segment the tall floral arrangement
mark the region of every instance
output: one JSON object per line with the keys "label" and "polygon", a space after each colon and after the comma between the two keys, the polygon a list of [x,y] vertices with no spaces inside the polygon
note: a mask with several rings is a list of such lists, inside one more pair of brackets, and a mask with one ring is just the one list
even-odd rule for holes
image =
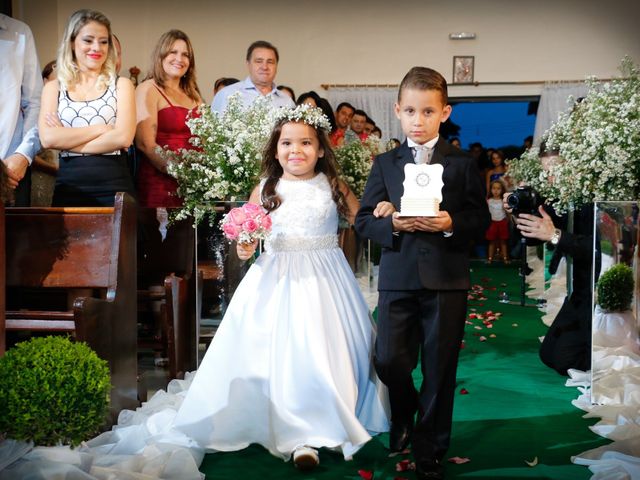
{"label": "tall floral arrangement", "polygon": [[187,124],[193,136],[191,142],[195,149],[191,150],[182,150],[176,153],[163,149],[162,154],[169,159],[167,171],[178,180],[177,194],[183,199],[183,207],[175,219],[181,219],[192,215],[198,223],[208,211],[207,205],[216,200],[235,200],[247,198],[258,180],[262,152],[274,124],[274,112],[265,96],[257,98],[249,108],[244,108],[238,93],[229,98],[227,109],[221,114],[213,113],[208,105],[201,105],[196,112],[187,119]]}
{"label": "tall floral arrangement", "polygon": [[509,174],[517,181],[523,181],[539,191],[559,213],[592,201],[638,199],[640,195],[640,75],[638,69],[629,58],[624,58],[620,68],[622,76],[606,83],[593,78],[587,80],[588,94],[582,101],[575,103],[570,110],[561,114],[558,121],[542,136],[548,150],[558,150],[558,160],[542,168],[535,151],[529,150],[519,159],[509,162]]}
{"label": "tall floral arrangement", "polygon": [[374,136],[370,136],[363,141],[354,141],[339,147],[335,149],[335,156],[340,169],[340,176],[358,198],[362,196],[371,168],[373,158],[384,151],[384,147],[380,139]]}

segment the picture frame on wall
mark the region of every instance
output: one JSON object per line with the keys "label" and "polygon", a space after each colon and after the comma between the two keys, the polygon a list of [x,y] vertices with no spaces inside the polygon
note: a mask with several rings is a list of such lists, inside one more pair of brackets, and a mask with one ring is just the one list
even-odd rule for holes
{"label": "picture frame on wall", "polygon": [[474,56],[453,56],[453,79],[452,83],[456,84],[465,83],[474,83]]}

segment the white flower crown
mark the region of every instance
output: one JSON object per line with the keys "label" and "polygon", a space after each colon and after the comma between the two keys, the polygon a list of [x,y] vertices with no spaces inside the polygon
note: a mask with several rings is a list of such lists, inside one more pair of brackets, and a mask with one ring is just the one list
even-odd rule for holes
{"label": "white flower crown", "polygon": [[292,122],[301,122],[316,128],[321,128],[327,131],[331,131],[331,125],[328,118],[320,108],[312,106],[308,104],[302,104],[294,108],[284,107],[277,110],[275,116],[275,121],[278,122],[285,119]]}

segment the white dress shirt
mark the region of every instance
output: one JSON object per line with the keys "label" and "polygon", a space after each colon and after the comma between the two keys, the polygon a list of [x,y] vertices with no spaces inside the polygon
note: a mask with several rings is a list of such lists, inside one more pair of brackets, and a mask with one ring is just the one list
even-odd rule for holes
{"label": "white dress shirt", "polygon": [[[222,113],[227,107],[229,97],[236,92],[240,92],[242,101],[245,108],[249,107],[255,99],[263,95],[251,80],[249,76],[244,80],[228,86],[220,90],[214,97],[211,107],[214,112]],[[272,90],[265,96],[269,98],[274,108],[283,107],[294,107],[295,103],[288,95],[278,90],[274,83]]]}
{"label": "white dress shirt", "polygon": [[37,123],[40,106],[40,98],[43,84],[33,36],[29,27],[24,23],[0,13],[0,155],[0,160],[15,153],[23,154],[31,162],[40,147],[37,129]]}

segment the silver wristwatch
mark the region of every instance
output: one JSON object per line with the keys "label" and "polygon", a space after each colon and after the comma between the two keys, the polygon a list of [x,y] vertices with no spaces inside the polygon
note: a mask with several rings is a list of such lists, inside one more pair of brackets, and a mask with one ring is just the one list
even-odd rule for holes
{"label": "silver wristwatch", "polygon": [[550,243],[555,246],[556,245],[558,244],[561,236],[561,230],[557,228],[556,228],[550,240]]}

